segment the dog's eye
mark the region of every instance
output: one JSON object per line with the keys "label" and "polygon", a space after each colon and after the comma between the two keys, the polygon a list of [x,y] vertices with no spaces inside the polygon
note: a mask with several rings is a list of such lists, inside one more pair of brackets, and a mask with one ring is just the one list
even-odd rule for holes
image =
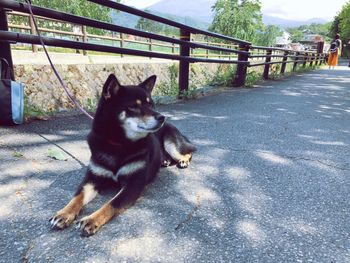
{"label": "dog's eye", "polygon": [[154,107],[154,103],[153,102],[149,102],[145,104],[147,105],[145,106],[152,108]]}

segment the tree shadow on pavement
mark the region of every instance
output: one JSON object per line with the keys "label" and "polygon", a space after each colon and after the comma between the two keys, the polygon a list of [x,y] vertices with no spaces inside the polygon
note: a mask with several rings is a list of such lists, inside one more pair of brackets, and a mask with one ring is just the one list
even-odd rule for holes
{"label": "tree shadow on pavement", "polygon": [[[0,223],[6,241],[0,256],[6,259],[24,259],[30,262],[295,262],[348,262],[350,253],[348,246],[350,206],[348,195],[349,183],[349,114],[350,110],[349,89],[346,85],[348,71],[338,72],[342,78],[334,80],[330,71],[322,70],[281,82],[266,82],[262,87],[248,91],[239,89],[191,102],[159,107],[170,117],[170,121],[188,136],[199,148],[190,167],[184,171],[173,167],[162,169],[156,181],[148,187],[138,203],[102,228],[98,234],[89,238],[80,237],[79,232],[72,227],[62,231],[51,231],[47,219],[69,200],[84,174],[89,157],[88,149],[84,140],[89,129],[89,122],[77,117],[27,125],[2,134],[3,145],[0,149],[2,177],[0,189],[1,210]],[[52,161],[46,156],[47,148],[57,144],[72,155],[67,162]],[[108,193],[99,197],[87,206],[80,217],[98,209],[113,193]],[[12,157],[14,151],[23,152],[23,158]]]}

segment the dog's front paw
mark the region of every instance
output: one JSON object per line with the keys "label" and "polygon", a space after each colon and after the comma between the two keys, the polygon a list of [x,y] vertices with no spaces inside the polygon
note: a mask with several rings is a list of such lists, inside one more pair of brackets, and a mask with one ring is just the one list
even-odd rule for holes
{"label": "dog's front paw", "polygon": [[172,161],[168,159],[164,159],[166,160],[163,160],[162,165],[164,167],[169,167],[171,165]]}
{"label": "dog's front paw", "polygon": [[51,217],[49,220],[52,229],[56,229],[60,230],[70,226],[75,219],[77,215],[73,213],[70,213],[62,211],[58,211],[55,216]]}
{"label": "dog's front paw", "polygon": [[87,216],[83,218],[77,223],[77,228],[81,231],[81,235],[87,237],[95,234],[102,226],[95,218],[90,216]]}

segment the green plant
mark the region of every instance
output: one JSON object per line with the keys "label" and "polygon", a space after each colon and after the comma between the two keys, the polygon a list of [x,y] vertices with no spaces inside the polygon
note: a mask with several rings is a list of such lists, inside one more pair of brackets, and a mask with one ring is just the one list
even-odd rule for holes
{"label": "green plant", "polygon": [[177,97],[179,92],[178,77],[178,71],[179,69],[178,64],[173,64],[168,67],[169,77],[170,75],[170,82],[161,82],[159,83],[155,92],[155,95],[158,96],[166,96]]}
{"label": "green plant", "polygon": [[261,74],[259,74],[259,73],[255,71],[251,71],[247,73],[245,84],[245,87],[249,88],[254,86],[256,83],[262,79]]}
{"label": "green plant", "polygon": [[232,65],[220,65],[213,79],[208,83],[209,85],[218,86],[232,86],[233,81],[236,73],[236,66]]}
{"label": "green plant", "polygon": [[270,71],[269,78],[272,79],[280,79],[282,76],[280,72],[281,72],[281,69],[282,65],[280,64],[274,64],[270,65]]}
{"label": "green plant", "polygon": [[25,121],[28,121],[32,119],[37,119],[46,120],[49,116],[50,115],[41,109],[33,105],[31,105],[27,97],[25,97],[24,104],[24,117]]}
{"label": "green plant", "polygon": [[20,158],[24,157],[24,154],[20,152],[15,151],[13,154],[13,157]]}
{"label": "green plant", "polygon": [[85,106],[87,110],[88,111],[92,112],[96,111],[97,107],[97,102],[96,98],[88,98],[86,104],[86,106]]}
{"label": "green plant", "polygon": [[190,85],[189,89],[185,91],[184,90],[181,94],[181,98],[184,99],[195,99],[197,97],[198,93],[198,87],[195,85]]}

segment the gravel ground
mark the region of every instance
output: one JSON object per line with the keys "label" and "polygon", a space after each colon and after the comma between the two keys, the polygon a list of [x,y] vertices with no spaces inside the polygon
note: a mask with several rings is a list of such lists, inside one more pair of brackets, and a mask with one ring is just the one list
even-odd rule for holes
{"label": "gravel ground", "polygon": [[[69,200],[84,174],[89,158],[89,152],[85,139],[90,127],[90,121],[82,115],[56,118],[43,122],[37,121],[14,128],[0,128],[0,262],[187,262],[290,262],[341,263],[350,262],[350,204],[349,199],[350,173],[350,70],[345,67],[339,67],[335,70],[323,69],[277,81],[268,81],[254,89],[235,89],[199,99],[160,107],[160,111],[169,116],[171,121],[200,148],[188,169],[182,170],[173,167],[161,170],[158,179],[148,187],[140,201],[134,206],[102,228],[96,235],[88,238],[81,237],[74,227],[61,231],[50,231],[48,219]],[[108,193],[99,197],[87,206],[82,215],[88,214],[100,207],[113,193]],[[68,161],[53,160],[46,156],[50,148],[58,148],[65,151]]]}

